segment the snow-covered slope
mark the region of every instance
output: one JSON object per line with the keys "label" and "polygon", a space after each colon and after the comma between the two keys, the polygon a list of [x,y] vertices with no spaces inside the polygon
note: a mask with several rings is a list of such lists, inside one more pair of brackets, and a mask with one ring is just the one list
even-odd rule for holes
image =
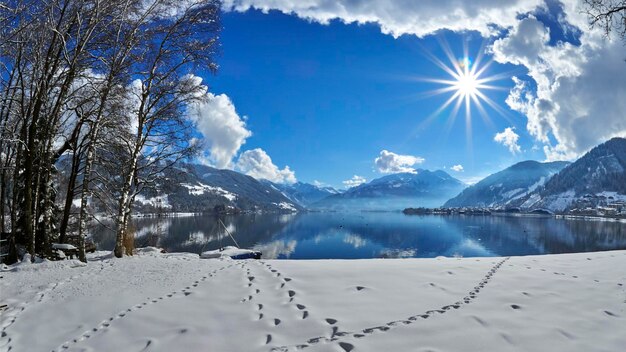
{"label": "snow-covered slope", "polygon": [[460,192],[467,185],[441,170],[433,171],[419,169],[414,173],[402,173],[394,174],[375,179],[370,182],[348,189],[346,192],[328,197],[312,205],[313,207],[320,208],[367,210],[400,210],[407,207],[424,206],[428,207],[441,206],[446,200]]}
{"label": "snow-covered slope", "polygon": [[622,251],[501,258],[467,258],[340,260],[234,260],[201,259],[196,255],[182,253],[164,254],[145,249],[132,258],[113,259],[103,253],[91,256],[88,264],[72,261],[23,264],[1,269],[0,305],[7,305],[1,313],[0,351],[216,351],[223,352],[316,351],[360,351],[547,351],[558,352],[623,351],[625,345],[626,252]]}
{"label": "snow-covered slope", "polygon": [[544,186],[539,188],[534,192],[513,202],[517,206],[527,209],[545,208],[554,211],[562,211],[577,208],[594,207],[620,200],[626,200],[626,138],[614,138],[594,148],[579,159],[566,167],[547,181]]}
{"label": "snow-covered slope", "polygon": [[[246,175],[230,170],[222,170],[198,164],[181,164],[165,171],[155,190],[148,190],[139,196],[136,205],[137,211],[154,211],[156,206],[160,204],[171,211],[184,212],[202,212],[211,211],[217,206],[230,206],[245,210],[281,211],[296,211],[303,208],[289,199],[279,190],[272,186]],[[163,200],[158,203],[158,199]]]}
{"label": "snow-covered slope", "polygon": [[516,164],[489,176],[474,185],[467,188],[457,196],[447,201],[444,206],[447,207],[500,207],[507,206],[511,201],[521,198],[534,191],[544,184],[548,179],[569,164],[568,162],[551,162],[543,163],[535,161],[525,161]]}

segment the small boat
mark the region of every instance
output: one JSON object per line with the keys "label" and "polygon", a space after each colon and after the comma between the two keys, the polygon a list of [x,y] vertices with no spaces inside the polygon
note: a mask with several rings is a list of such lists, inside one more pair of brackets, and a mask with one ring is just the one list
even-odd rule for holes
{"label": "small boat", "polygon": [[228,246],[215,250],[206,251],[201,253],[200,257],[204,259],[209,259],[229,257],[232,259],[261,259],[262,252],[247,249],[243,249],[232,246]]}
{"label": "small boat", "polygon": [[230,246],[222,247],[216,250],[205,251],[200,254],[200,257],[204,259],[208,259],[229,257],[232,259],[240,260],[243,259],[261,259],[262,253],[263,252],[246,249],[241,249],[238,244],[234,237],[230,232],[223,222],[218,217],[218,222],[221,224],[236,246]]}

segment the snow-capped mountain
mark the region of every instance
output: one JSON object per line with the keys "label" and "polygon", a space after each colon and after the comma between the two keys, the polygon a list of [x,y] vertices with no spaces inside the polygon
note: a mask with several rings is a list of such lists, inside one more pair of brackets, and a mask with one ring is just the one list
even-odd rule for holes
{"label": "snow-capped mountain", "polygon": [[370,182],[349,189],[343,193],[330,196],[312,205],[313,208],[336,209],[373,210],[400,210],[405,208],[418,206],[427,207],[441,206],[446,200],[460,192],[466,185],[459,180],[440,170],[434,171],[419,169],[414,173],[402,173],[394,174],[375,179]]}
{"label": "snow-capped mountain", "polygon": [[260,181],[268,185],[269,185],[282,193],[293,202],[294,202],[304,207],[306,207],[327,197],[333,195],[341,193],[332,187],[322,187],[307,183],[299,182],[292,184],[279,184],[264,180]]}
{"label": "snow-capped mountain", "polygon": [[136,210],[141,211],[153,211],[159,205],[171,211],[182,212],[202,212],[211,211],[217,206],[234,207],[243,210],[286,211],[293,211],[302,210],[301,206],[289,199],[279,190],[252,177],[230,170],[223,170],[197,164],[181,164],[165,171],[155,190],[148,190],[139,195],[136,200]]}
{"label": "snow-capped mountain", "polygon": [[561,211],[609,204],[615,201],[626,201],[626,138],[614,138],[592,149],[578,160],[564,168],[545,183],[545,185],[528,195],[515,201],[516,205],[524,209],[548,209],[554,211]]}
{"label": "snow-capped mountain", "polygon": [[543,163],[535,161],[523,161],[485,178],[479,182],[465,189],[458,195],[445,203],[443,207],[504,207],[513,201],[521,198],[536,190],[543,185],[555,174],[569,164],[569,162],[549,162]]}

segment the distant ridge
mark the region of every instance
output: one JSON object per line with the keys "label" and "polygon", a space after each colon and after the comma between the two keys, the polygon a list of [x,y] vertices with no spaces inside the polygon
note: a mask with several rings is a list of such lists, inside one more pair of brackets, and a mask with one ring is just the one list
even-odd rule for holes
{"label": "distant ridge", "polygon": [[211,212],[216,207],[229,207],[245,211],[291,212],[304,209],[300,205],[292,201],[279,190],[266,183],[235,171],[218,169],[204,165],[188,163],[181,163],[165,171],[155,188],[144,192],[137,197],[136,206],[137,211],[144,212],[152,212],[159,206],[165,206],[168,211],[181,212]]}
{"label": "distant ridge", "polygon": [[501,171],[487,177],[474,185],[467,188],[458,195],[445,203],[443,207],[505,207],[514,200],[522,198],[540,187],[545,183],[555,174],[568,165],[570,163],[560,161],[543,163],[535,161],[524,161],[513,165]]}
{"label": "distant ridge", "polygon": [[263,179],[261,182],[267,184],[283,193],[287,198],[303,207],[307,207],[312,204],[332,195],[339,194],[340,192],[332,187],[317,186],[309,183],[297,182],[293,184],[280,184],[271,182]]}
{"label": "distant ridge", "polygon": [[450,197],[461,191],[466,185],[459,180],[440,170],[434,171],[419,169],[414,173],[401,173],[384,176],[367,183],[351,188],[340,194],[333,195],[311,205],[311,207],[319,209],[348,210],[401,210],[407,207],[423,206],[428,207],[440,206]]}
{"label": "distant ridge", "polygon": [[558,212],[575,208],[594,207],[617,201],[626,201],[626,138],[614,138],[592,149],[578,160],[564,168],[547,181],[543,187],[516,201],[516,205],[524,209],[538,209],[543,208]]}

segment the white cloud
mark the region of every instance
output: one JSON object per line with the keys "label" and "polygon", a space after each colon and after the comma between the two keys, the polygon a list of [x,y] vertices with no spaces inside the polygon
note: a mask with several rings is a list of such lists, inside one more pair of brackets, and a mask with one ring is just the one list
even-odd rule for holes
{"label": "white cloud", "polygon": [[528,75],[536,87],[531,89],[532,83],[514,76],[515,85],[506,101],[511,108],[527,116],[527,131],[541,143],[547,160],[567,160],[575,158],[594,146],[612,137],[626,135],[626,120],[624,113],[626,109],[626,68],[623,42],[618,39],[606,39],[599,30],[589,30],[586,18],[576,2],[564,2],[565,14],[559,21],[568,30],[575,27],[585,30],[580,37],[580,46],[569,43],[559,43],[554,46],[549,45],[549,29],[532,16],[518,22],[509,35],[496,41],[492,48],[495,60],[502,63],[511,63],[525,66],[528,70]]}
{"label": "white cloud", "polygon": [[347,187],[349,188],[358,186],[367,182],[367,181],[364,177],[356,175],[354,175],[351,179],[343,181],[342,183]]}
{"label": "white cloud", "polygon": [[508,127],[501,132],[497,133],[494,137],[494,141],[495,141],[507,147],[511,153],[515,154],[521,152],[521,148],[518,144],[519,135],[514,132],[514,128]]}
{"label": "white cloud", "polygon": [[384,173],[404,173],[402,172],[414,173],[415,169],[412,166],[423,163],[426,159],[410,155],[400,155],[386,150],[382,150],[379,155],[375,160],[375,164],[379,172]]}
{"label": "white cloud", "polygon": [[455,165],[451,167],[452,170],[458,172],[463,172],[464,170],[463,166],[459,164],[457,165]]}
{"label": "white cloud", "polygon": [[475,30],[481,32],[485,37],[497,32],[497,27],[505,28],[514,24],[519,13],[527,13],[543,3],[543,0],[510,0],[506,1],[496,0],[465,1],[451,0],[424,0],[420,1],[410,0],[388,0],[384,1],[376,0],[225,0],[222,7],[227,10],[245,11],[251,8],[259,9],[265,12],[272,10],[277,10],[287,14],[292,14],[307,20],[326,24],[335,19],[348,23],[376,23],[380,26],[383,33],[390,34],[396,37],[405,34],[412,34],[422,37],[443,29],[448,29],[454,31]]}
{"label": "white cloud", "polygon": [[252,135],[251,131],[247,129],[245,121],[238,115],[232,102],[228,96],[224,94],[216,95],[206,91],[201,101],[190,106],[189,113],[191,119],[196,123],[196,127],[203,136],[208,148],[208,158],[207,163],[219,168],[233,168],[232,161],[248,137]]}
{"label": "white cloud", "polygon": [[236,163],[235,169],[241,172],[258,179],[264,179],[278,183],[287,183],[291,184],[296,182],[295,171],[290,170],[289,166],[285,166],[281,171],[272,161],[269,155],[264,150],[257,148],[252,150],[248,150],[242,153]]}

